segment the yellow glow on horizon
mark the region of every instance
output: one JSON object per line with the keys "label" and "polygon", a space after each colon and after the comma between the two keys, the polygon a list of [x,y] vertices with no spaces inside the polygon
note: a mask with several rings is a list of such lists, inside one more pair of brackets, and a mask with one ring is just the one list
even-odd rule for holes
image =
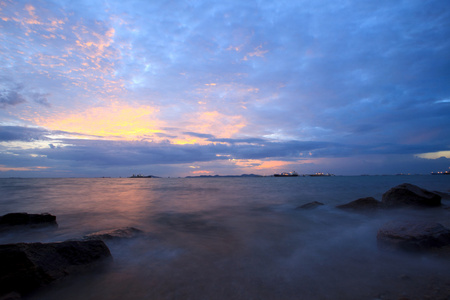
{"label": "yellow glow on horizon", "polygon": [[202,145],[209,144],[209,142],[202,141],[197,139],[181,138],[174,138],[176,139],[172,139],[171,142],[173,144],[179,145],[194,144],[200,144]]}
{"label": "yellow glow on horizon", "polygon": [[78,113],[66,114],[58,118],[40,120],[36,120],[37,124],[52,130],[58,130],[93,136],[97,136],[122,140],[133,140],[146,135],[151,135],[155,133],[162,132],[159,128],[164,125],[161,121],[156,119],[155,114],[158,110],[149,106],[144,106],[132,107],[126,104],[119,105],[115,104],[107,107],[95,107],[89,108],[82,112]]}
{"label": "yellow glow on horizon", "polygon": [[33,171],[45,169],[49,169],[50,167],[41,166],[29,167],[8,167],[4,165],[0,165],[0,172],[13,171]]}
{"label": "yellow glow on horizon", "polygon": [[433,152],[418,154],[417,156],[421,158],[430,159],[437,159],[442,157],[449,158],[450,158],[450,151],[439,151],[437,152]]}
{"label": "yellow glow on horizon", "polygon": [[198,171],[192,171],[189,173],[196,174],[211,174],[212,172],[213,171],[200,170]]}

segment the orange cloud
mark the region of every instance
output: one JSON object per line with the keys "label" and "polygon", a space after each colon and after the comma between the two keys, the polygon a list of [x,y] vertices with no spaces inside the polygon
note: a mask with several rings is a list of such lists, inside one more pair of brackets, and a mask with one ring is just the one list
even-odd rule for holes
{"label": "orange cloud", "polygon": [[239,52],[241,50],[242,46],[235,46],[231,45],[225,50],[230,51],[234,51]]}
{"label": "orange cloud", "polygon": [[25,10],[29,13],[30,18],[25,20],[25,23],[30,24],[39,25],[43,24],[41,22],[37,20],[37,17],[35,13],[35,7],[30,4],[28,4],[25,6]]}
{"label": "orange cloud", "polygon": [[197,118],[198,124],[194,125],[194,131],[198,132],[209,133],[225,138],[229,138],[240,131],[246,124],[243,116],[237,115],[231,116],[222,114],[217,111],[207,111],[199,114]]}
{"label": "orange cloud", "polygon": [[[187,131],[209,134],[222,138],[230,138],[237,133],[244,127],[246,126],[246,121],[244,117],[239,115],[226,115],[216,111],[197,112],[189,121],[189,125],[185,127]],[[211,143],[199,138],[192,138],[191,135],[172,140],[173,144],[206,144]]]}
{"label": "orange cloud", "polygon": [[211,174],[212,172],[213,171],[200,170],[198,171],[192,171],[189,173],[194,174]]}
{"label": "orange cloud", "polygon": [[59,117],[48,119],[40,119],[34,120],[37,124],[52,130],[59,130],[94,136],[101,136],[106,138],[132,140],[138,139],[162,131],[158,129],[163,125],[161,121],[156,119],[155,115],[158,110],[156,108],[148,106],[141,106],[133,107],[126,104],[120,105],[116,103],[111,106],[103,107],[93,107],[81,112],[68,114]]}
{"label": "orange cloud", "polygon": [[247,57],[264,57],[264,54],[268,52],[268,50],[262,50],[262,45],[261,45],[256,48],[255,48],[253,52],[247,53],[247,55],[242,59],[245,61],[246,61],[250,58]]}

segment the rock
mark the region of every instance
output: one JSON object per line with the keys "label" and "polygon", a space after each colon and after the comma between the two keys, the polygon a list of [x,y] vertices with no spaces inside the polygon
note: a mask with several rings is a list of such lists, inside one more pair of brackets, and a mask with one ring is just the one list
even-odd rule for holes
{"label": "rock", "polygon": [[384,206],[389,207],[403,207],[407,206],[426,207],[435,207],[441,205],[441,196],[435,193],[426,190],[411,184],[405,183],[392,188],[382,195],[382,202]]}
{"label": "rock", "polygon": [[317,207],[320,206],[324,205],[323,203],[316,201],[308,203],[307,203],[300,206],[295,209],[312,209]]}
{"label": "rock", "polygon": [[342,205],[338,205],[337,208],[342,209],[354,210],[361,211],[371,211],[376,210],[382,207],[382,203],[374,198],[372,197],[368,197],[364,198],[361,198]]}
{"label": "rock", "polygon": [[438,248],[450,245],[450,230],[438,223],[430,222],[409,222],[393,221],[385,224],[380,228],[377,234],[377,242],[380,247],[385,248],[397,249],[411,251],[420,251],[429,250],[434,248]]}
{"label": "rock", "polygon": [[23,212],[18,213],[11,213],[4,215],[0,217],[0,226],[7,226],[26,225],[34,227],[37,226],[57,225],[56,220],[56,216],[52,215],[48,213],[38,214],[30,214]]}
{"label": "rock", "polygon": [[98,239],[101,240],[105,240],[129,238],[133,238],[135,237],[143,234],[143,231],[133,227],[123,227],[125,228],[121,228],[112,230],[106,230],[93,233],[84,236],[83,239],[88,240],[94,240]]}
{"label": "rock", "polygon": [[450,200],[450,194],[448,193],[436,191],[433,191],[433,193],[437,194],[442,197],[441,198],[441,199]]}
{"label": "rock", "polygon": [[0,300],[18,300],[22,299],[21,295],[20,294],[15,292],[11,292],[6,295],[2,296],[0,296]]}
{"label": "rock", "polygon": [[0,245],[0,296],[12,293],[26,294],[40,287],[44,286],[69,274],[84,270],[103,259],[111,257],[110,251],[102,240],[93,240],[91,241],[70,241],[55,243],[21,243]]}

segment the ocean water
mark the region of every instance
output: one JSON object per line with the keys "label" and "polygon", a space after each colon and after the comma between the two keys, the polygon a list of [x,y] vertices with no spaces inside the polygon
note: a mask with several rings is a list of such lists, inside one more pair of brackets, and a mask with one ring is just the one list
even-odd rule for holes
{"label": "ocean water", "polygon": [[[432,191],[450,192],[450,176],[364,176],[346,177],[329,177],[196,178],[126,179],[113,178],[81,179],[0,179],[0,215],[12,212],[42,213],[48,212],[57,216],[58,227],[0,232],[0,243],[33,242],[52,242],[78,238],[96,231],[131,226],[141,229],[146,234],[132,239],[106,242],[113,256],[113,261],[101,268],[66,278],[38,291],[25,299],[288,299],[398,299],[403,296],[411,299],[438,298],[450,291],[450,259],[435,256],[383,251],[377,248],[376,233],[381,225],[390,220],[433,220],[450,227],[450,209],[402,210],[388,211],[370,215],[357,214],[340,210],[334,207],[362,197],[372,196],[380,200],[383,193],[392,187],[405,182],[414,184]],[[297,210],[299,205],[318,200],[326,205],[311,210]],[[450,205],[450,201],[443,199],[444,205]]]}

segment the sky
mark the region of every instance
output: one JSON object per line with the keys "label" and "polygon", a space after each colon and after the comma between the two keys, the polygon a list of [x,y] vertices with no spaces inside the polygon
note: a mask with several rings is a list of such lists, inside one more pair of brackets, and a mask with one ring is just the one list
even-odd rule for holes
{"label": "sky", "polygon": [[342,0],[175,1],[59,0],[38,1],[0,0],[0,177],[66,177],[129,176],[133,174],[173,176],[258,174],[265,175],[294,170],[301,174],[321,172],[343,175],[412,173],[424,174],[450,169],[450,0],[382,0],[376,1]]}

